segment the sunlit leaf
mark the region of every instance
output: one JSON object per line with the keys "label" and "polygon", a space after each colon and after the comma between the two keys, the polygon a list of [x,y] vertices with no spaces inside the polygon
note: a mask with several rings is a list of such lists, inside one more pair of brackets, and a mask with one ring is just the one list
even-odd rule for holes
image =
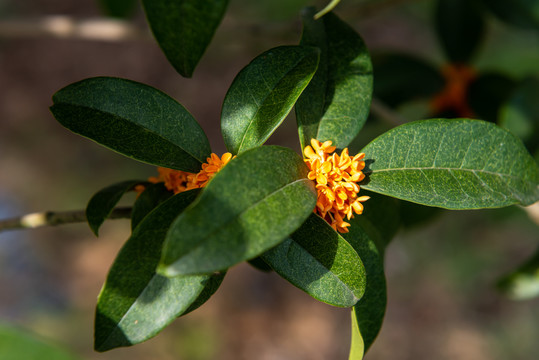
{"label": "sunlit leaf", "polygon": [[133,189],[138,184],[144,183],[143,181],[137,180],[132,180],[130,181],[126,181],[109,186],[96,193],[90,200],[86,208],[86,216],[89,226],[97,237],[100,226],[109,216],[117,204],[125,193]]}
{"label": "sunlit leaf", "polygon": [[257,57],[237,75],[227,93],[223,104],[221,116],[221,127],[226,146],[231,153],[237,154],[263,144],[286,117],[316,71],[319,58],[319,50],[313,47],[301,46],[281,46],[267,51]]}
{"label": "sunlit leaf", "polygon": [[365,290],[365,270],[359,256],[349,243],[331,228],[329,224],[317,215],[312,214],[302,226],[281,243],[263,254],[262,258],[281,276],[317,300],[336,306],[345,307],[352,307],[362,297]]}
{"label": "sunlit leaf", "polygon": [[331,140],[336,147],[343,148],[347,146],[362,128],[368,116],[372,93],[373,78],[371,61],[365,44],[359,35],[349,26],[332,13],[327,14],[318,20],[314,20],[315,8],[305,8],[303,15],[303,32],[301,44],[315,46],[321,50],[320,61],[317,71],[311,82],[300,97],[296,105],[296,116],[302,148],[309,144],[311,137],[322,141]]}
{"label": "sunlit leaf", "polygon": [[290,149],[273,146],[263,146],[246,151],[231,161],[219,171],[204,189],[200,197],[183,213],[176,219],[168,234],[158,272],[168,275],[207,273],[224,269],[243,261],[254,258],[282,241],[302,224],[312,211],[316,202],[316,194],[312,180],[307,179],[308,170],[301,157]]}
{"label": "sunlit leaf", "polygon": [[154,336],[177,317],[188,310],[194,304],[200,304],[200,297],[206,286],[210,287],[210,296],[215,290],[215,284],[210,277],[221,277],[225,274],[198,275],[169,278],[156,274],[155,270],[160,258],[162,245],[171,222],[197,197],[198,189],[178,194],[164,202],[143,219],[135,229],[115,260],[108,275],[104,286],[98,298],[95,327],[95,350],[103,351],[122,346],[128,346],[142,342]]}
{"label": "sunlit leaf", "polygon": [[157,41],[169,61],[180,74],[185,77],[191,77],[194,70],[209,44],[224,15],[229,0],[142,0],[148,22]]}
{"label": "sunlit leaf", "polygon": [[200,126],[188,111],[180,104],[162,92],[147,85],[124,79],[103,77],[84,79],[68,86],[54,94],[51,110],[58,121],[68,129],[128,157],[147,163],[185,171],[198,172],[202,164],[211,152],[208,140]]}
{"label": "sunlit leaf", "polygon": [[471,209],[500,207],[516,204],[527,205],[539,200],[539,168],[520,140],[510,133],[494,124],[482,121],[465,119],[432,119],[405,124],[391,130],[375,139],[362,150],[366,155],[368,179],[362,187],[372,191],[425,205],[454,209]]}

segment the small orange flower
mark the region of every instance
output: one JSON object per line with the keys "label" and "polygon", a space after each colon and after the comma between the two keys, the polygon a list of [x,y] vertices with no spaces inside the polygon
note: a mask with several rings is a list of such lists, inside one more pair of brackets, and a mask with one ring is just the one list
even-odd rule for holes
{"label": "small orange flower", "polygon": [[232,154],[227,152],[220,159],[216,154],[212,153],[207,159],[207,162],[202,164],[202,169],[196,174],[179,170],[175,170],[162,167],[158,167],[159,176],[155,177],[149,177],[148,182],[155,183],[164,182],[166,188],[176,194],[188,190],[205,187],[211,178],[218,172],[233,158]]}
{"label": "small orange flower", "polygon": [[350,158],[347,147],[340,154],[334,153],[336,148],[330,140],[322,143],[315,139],[311,139],[311,145],[304,148],[305,161],[309,169],[308,178],[315,181],[318,195],[317,203],[314,212],[319,214],[323,218],[337,231],[344,233],[348,232],[349,223],[344,220],[349,220],[356,214],[361,214],[363,210],[362,202],[369,200],[368,196],[357,196],[361,188],[357,183],[363,180],[365,176],[362,171],[366,165],[363,159],[366,154],[362,153]]}

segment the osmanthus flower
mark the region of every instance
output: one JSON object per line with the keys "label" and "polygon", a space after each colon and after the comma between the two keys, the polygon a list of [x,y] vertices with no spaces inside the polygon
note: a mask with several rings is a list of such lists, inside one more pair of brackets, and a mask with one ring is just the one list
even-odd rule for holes
{"label": "osmanthus flower", "polygon": [[350,158],[348,148],[343,149],[340,155],[334,152],[336,148],[330,140],[322,143],[315,139],[311,139],[311,144],[304,148],[305,162],[309,169],[308,178],[315,181],[318,196],[316,206],[314,211],[327,221],[335,230],[341,233],[346,233],[350,224],[344,220],[349,220],[356,214],[361,214],[364,208],[362,202],[368,200],[369,196],[358,196],[360,189],[359,183],[365,178],[363,171],[365,164],[363,160],[365,154],[361,153]]}
{"label": "osmanthus flower", "polygon": [[156,168],[160,174],[156,177],[151,177],[147,180],[152,183],[156,183],[163,182],[166,188],[170,191],[174,192],[174,194],[193,189],[205,187],[212,177],[224,167],[233,157],[231,153],[227,152],[220,157],[213,153],[206,160],[207,162],[202,164],[202,168],[197,174],[193,173],[161,167]]}

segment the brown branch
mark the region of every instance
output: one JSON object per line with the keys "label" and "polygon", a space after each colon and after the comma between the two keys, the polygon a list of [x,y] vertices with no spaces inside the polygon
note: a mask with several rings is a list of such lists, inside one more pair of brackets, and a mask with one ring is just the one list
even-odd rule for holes
{"label": "brown branch", "polygon": [[[30,229],[47,226],[56,226],[60,225],[84,222],[86,221],[85,210],[77,210],[75,211],[53,212],[51,211],[28,214],[23,216],[9,219],[0,220],[0,232],[9,230],[26,229]],[[132,207],[118,207],[112,211],[108,219],[122,219],[131,217]]]}

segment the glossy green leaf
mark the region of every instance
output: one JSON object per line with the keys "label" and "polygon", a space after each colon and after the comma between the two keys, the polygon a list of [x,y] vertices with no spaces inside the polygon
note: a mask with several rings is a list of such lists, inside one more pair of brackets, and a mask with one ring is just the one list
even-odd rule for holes
{"label": "glossy green leaf", "polygon": [[197,298],[189,307],[189,308],[182,313],[181,316],[184,316],[193,311],[197,309],[209,300],[213,296],[220,286],[226,274],[226,270],[221,272],[217,272],[212,274],[206,283],[202,291]]}
{"label": "glossy green leaf", "polygon": [[89,226],[97,237],[100,227],[109,216],[117,204],[125,193],[132,190],[138,184],[144,183],[143,181],[137,180],[131,180],[122,182],[106,187],[95,194],[90,200],[86,208],[86,216]]}
{"label": "glossy green leaf", "polygon": [[211,152],[208,140],[200,126],[188,111],[180,104],[159,90],[143,84],[119,78],[98,77],[83,80],[65,87],[54,94],[51,110],[58,121],[70,130],[124,155],[143,162],[184,171],[197,172]]}
{"label": "glossy green leaf", "polygon": [[239,72],[234,80],[224,99],[221,115],[221,127],[227,149],[234,154],[238,154],[252,148],[263,144],[286,117],[316,71],[319,59],[319,50],[313,47],[301,46],[281,46],[269,50],[260,55]]}
{"label": "glossy green leaf", "polygon": [[445,80],[439,70],[424,60],[410,55],[404,54],[389,53],[373,57],[374,77],[374,95],[390,107],[394,107],[408,101],[413,100],[432,97],[443,89],[445,84]]}
{"label": "glossy green leaf", "polygon": [[[200,191],[193,190],[178,194],[164,202],[141,221],[119,253],[112,266],[104,286],[98,298],[95,327],[95,350],[103,351],[122,346],[129,346],[146,340],[154,336],[172,321],[191,307],[200,297],[212,276],[223,276],[221,275],[202,275],[167,278],[157,274],[155,270],[160,258],[163,241],[171,223],[195,198]],[[209,286],[213,289],[214,285],[210,281]]]}
{"label": "glossy green leaf", "polygon": [[453,209],[470,209],[502,207],[514,204],[527,205],[539,200],[539,169],[534,160],[526,150],[521,141],[509,132],[491,123],[477,120],[461,119],[431,119],[404,124],[385,133],[371,142],[362,150],[366,155],[368,180],[362,185],[365,189],[425,205]]}
{"label": "glossy green leaf", "polygon": [[509,98],[506,104],[501,107],[499,114],[499,124],[521,138],[531,153],[539,149],[539,79],[535,77],[530,77],[523,80],[516,88]]}
{"label": "glossy green leaf", "polygon": [[99,0],[100,5],[106,14],[113,17],[122,18],[126,18],[132,15],[137,6],[138,2],[137,0]]}
{"label": "glossy green leaf", "polygon": [[51,343],[33,334],[6,324],[0,324],[0,358],[3,360],[74,360],[79,359],[72,355],[66,350],[57,345]]}
{"label": "glossy green leaf", "polygon": [[262,258],[280,275],[291,283],[317,300],[339,307],[350,307],[356,304],[365,291],[365,270],[360,258],[351,245],[336,232],[331,227],[327,222],[315,214],[311,215],[302,225],[302,226],[281,243],[263,254]]}
{"label": "glossy green leaf", "polygon": [[191,77],[199,61],[203,55],[223,17],[229,0],[142,0],[147,19],[156,40],[169,61],[180,74],[185,77]]}
{"label": "glossy green leaf", "polygon": [[301,157],[290,149],[274,146],[263,146],[246,151],[231,161],[213,177],[200,196],[190,207],[175,220],[167,236],[159,269],[159,273],[169,276],[188,274],[207,273],[224,269],[243,261],[254,258],[282,241],[302,224],[312,211],[316,202],[316,193],[313,182],[307,178],[308,170]]}
{"label": "glossy green leaf", "polygon": [[[350,243],[362,260],[366,271],[367,280],[365,293],[359,302],[354,306],[352,324],[352,345],[351,354],[360,354],[361,353],[359,337],[362,341],[365,353],[373,343],[381,328],[385,312],[387,301],[386,284],[383,261],[383,253],[379,251],[376,244],[367,231],[363,229],[361,220],[364,215],[358,215],[349,221],[351,225],[348,233],[343,234],[343,237]],[[354,358],[350,357],[350,360],[363,359],[354,355]]]}
{"label": "glossy green leaf", "polygon": [[501,20],[509,24],[527,29],[539,29],[539,2],[535,0],[513,0],[509,1],[505,0],[483,0],[484,4]]}
{"label": "glossy green leaf", "polygon": [[511,298],[517,300],[524,300],[539,297],[539,248],[534,255],[520,267],[511,273],[505,276],[499,281],[498,285],[501,290]]}
{"label": "glossy green leaf", "polygon": [[131,228],[133,231],[143,218],[151,212],[155,208],[160,204],[171,197],[172,197],[173,193],[165,188],[164,183],[158,183],[156,184],[147,184],[144,191],[139,195],[134,204],[131,216]]}
{"label": "glossy green leaf", "polygon": [[458,63],[468,63],[475,53],[483,37],[485,28],[483,12],[479,0],[438,0],[436,10],[436,21],[435,21],[437,32],[446,55],[451,62]]}
{"label": "glossy green leaf", "polygon": [[296,116],[302,148],[309,144],[312,137],[321,141],[331,140],[336,147],[343,148],[347,146],[362,128],[368,116],[373,88],[373,77],[371,60],[365,44],[359,35],[349,26],[332,13],[327,14],[319,20],[314,20],[315,8],[305,8],[303,15],[303,32],[301,44],[315,46],[321,49],[320,62],[316,73],[311,82],[300,97],[296,105]]}

